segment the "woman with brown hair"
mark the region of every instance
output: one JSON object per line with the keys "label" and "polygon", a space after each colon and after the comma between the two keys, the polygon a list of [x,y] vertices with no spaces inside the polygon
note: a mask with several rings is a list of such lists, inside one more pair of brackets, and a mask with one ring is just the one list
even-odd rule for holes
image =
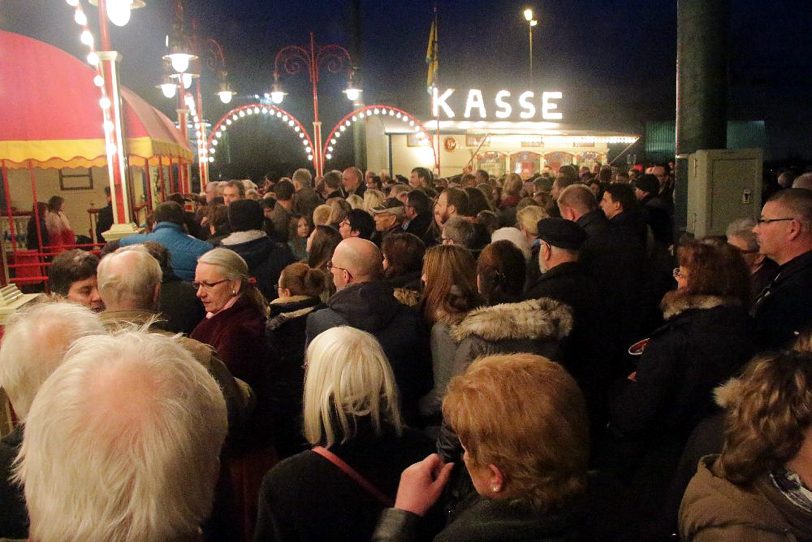
{"label": "woman with brown hair", "polygon": [[[583,506],[586,491],[589,450],[588,421],[583,397],[575,381],[560,365],[540,356],[528,354],[488,356],[477,360],[465,373],[451,380],[443,406],[443,415],[459,434],[465,449],[463,461],[478,495],[435,539],[447,542],[480,541],[520,541],[575,540],[580,521],[577,510]],[[444,464],[438,455],[433,454],[403,472],[394,507],[384,511],[372,540],[377,542],[418,540],[416,516],[424,516],[439,497],[451,473],[452,463]]]}
{"label": "woman with brown hair", "polygon": [[280,456],[285,457],[304,449],[299,420],[304,374],[303,369],[306,338],[306,321],[309,314],[324,307],[320,297],[326,286],[327,278],[321,271],[309,267],[306,263],[298,262],[289,265],[282,270],[277,286],[278,297],[270,303],[270,315],[266,325],[267,348],[271,354],[270,378],[271,396],[274,408],[274,419],[278,422],[275,440]]}
{"label": "woman with brown hair", "polygon": [[391,284],[395,291],[395,296],[400,302],[409,306],[414,306],[419,303],[420,295],[420,286],[423,260],[426,248],[424,242],[418,237],[409,233],[394,233],[385,237],[381,246],[383,258],[384,279]]}
{"label": "woman with brown hair", "polygon": [[[664,296],[661,305],[665,324],[653,332],[640,355],[636,370],[621,385],[609,405],[611,431],[623,448],[617,455],[623,462],[624,475],[631,478],[640,498],[630,505],[636,515],[647,514],[652,517],[668,512],[664,501],[682,451],[691,432],[700,421],[716,411],[712,391],[715,387],[737,373],[754,352],[749,320],[746,311],[749,301],[749,272],[738,250],[731,246],[694,242],[678,248],[679,267],[673,270],[678,287]],[[637,538],[670,533],[672,519],[668,517],[658,529],[669,530],[658,533],[636,533]]]}
{"label": "woman with brown hair", "polygon": [[763,541],[812,540],[812,405],[812,353],[795,351],[768,355],[754,359],[737,382],[727,414],[724,445],[721,455],[711,455],[704,457],[684,496],[680,512],[680,531],[682,539],[690,542],[756,540]]}
{"label": "woman with brown hair", "polygon": [[321,297],[324,302],[335,292],[335,286],[329,278],[331,275],[328,269],[328,265],[332,259],[335,249],[342,240],[339,232],[334,227],[323,225],[319,225],[314,228],[308,239],[307,247],[308,257],[307,263],[310,268],[319,270],[328,278],[327,283]]}
{"label": "woman with brown hair", "polygon": [[53,196],[48,200],[45,220],[50,244],[57,253],[73,247],[76,243],[76,235],[72,229],[64,210],[65,199],[59,196]]}
{"label": "woman with brown hair", "polygon": [[[482,303],[476,287],[476,261],[467,249],[454,245],[438,245],[427,250],[423,261],[422,279],[424,287],[421,304],[424,320],[431,329],[430,336],[434,382],[434,388],[420,400],[420,411],[423,416],[430,418],[439,416],[441,403],[445,388],[452,375],[451,370],[456,344],[450,336],[450,326],[460,322],[468,312]],[[434,419],[435,424],[440,420]]]}

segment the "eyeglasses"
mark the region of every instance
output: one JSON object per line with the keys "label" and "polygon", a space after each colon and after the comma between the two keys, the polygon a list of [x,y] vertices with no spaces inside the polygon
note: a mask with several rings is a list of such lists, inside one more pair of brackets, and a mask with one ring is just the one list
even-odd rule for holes
{"label": "eyeglasses", "polygon": [[220,284],[228,281],[230,279],[224,279],[214,282],[192,282],[192,287],[196,290],[200,289],[201,287],[206,290],[209,290],[216,286]]}
{"label": "eyeglasses", "polygon": [[757,221],[758,224],[768,224],[774,222],[790,221],[795,220],[795,217],[787,217],[785,218],[759,218]]}
{"label": "eyeglasses", "polygon": [[327,269],[331,271],[334,269],[347,272],[347,273],[351,278],[352,276],[351,272],[348,269],[340,267],[333,265],[332,261],[331,261],[327,263]]}

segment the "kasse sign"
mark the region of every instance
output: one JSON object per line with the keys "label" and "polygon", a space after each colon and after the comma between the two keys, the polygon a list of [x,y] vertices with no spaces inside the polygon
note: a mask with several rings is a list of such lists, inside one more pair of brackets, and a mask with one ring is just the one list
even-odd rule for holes
{"label": "kasse sign", "polygon": [[[465,100],[463,118],[483,120],[488,119],[488,114],[491,110],[497,119],[507,119],[514,113],[514,94],[507,90],[499,90],[491,100],[486,101],[481,90],[477,89],[469,89]],[[519,109],[519,117],[524,120],[535,119],[540,110],[542,120],[560,120],[564,117],[559,110],[557,100],[564,98],[561,91],[545,91],[540,93],[540,99],[534,91],[525,91],[517,95],[516,101]],[[460,102],[462,92],[455,97],[456,89],[450,88],[442,92],[435,87],[432,94],[432,113],[435,118],[439,117],[441,112],[447,118],[455,118],[454,101]]]}

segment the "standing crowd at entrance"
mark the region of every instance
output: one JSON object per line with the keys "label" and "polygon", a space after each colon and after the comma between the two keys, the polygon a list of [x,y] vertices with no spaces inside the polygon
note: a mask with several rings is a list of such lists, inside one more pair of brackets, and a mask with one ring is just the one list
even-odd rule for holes
{"label": "standing crowd at entrance", "polygon": [[[0,380],[20,424],[0,442],[0,537],[46,542],[72,540],[442,541],[635,540],[812,540],[812,194],[805,174],[768,197],[757,220],[745,216],[729,225],[726,236],[677,239],[674,224],[674,180],[666,166],[624,172],[563,166],[526,181],[514,173],[495,178],[482,170],[444,179],[415,167],[407,178],[350,167],[315,179],[303,168],[289,178],[208,183],[202,196],[175,194],[154,208],[147,232],[108,243],[98,256],[77,249],[60,252],[49,266],[50,298],[11,317],[0,346]],[[56,201],[46,228],[50,242],[70,228]]]}

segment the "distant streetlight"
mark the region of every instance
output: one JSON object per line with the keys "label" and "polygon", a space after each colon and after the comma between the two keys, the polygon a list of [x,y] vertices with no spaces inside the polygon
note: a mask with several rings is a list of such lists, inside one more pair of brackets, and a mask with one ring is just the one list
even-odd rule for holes
{"label": "distant streetlight", "polygon": [[530,80],[532,84],[533,78],[533,28],[538,25],[538,20],[534,18],[534,13],[532,9],[528,8],[523,11],[524,17],[528,24],[529,50],[529,70]]}

